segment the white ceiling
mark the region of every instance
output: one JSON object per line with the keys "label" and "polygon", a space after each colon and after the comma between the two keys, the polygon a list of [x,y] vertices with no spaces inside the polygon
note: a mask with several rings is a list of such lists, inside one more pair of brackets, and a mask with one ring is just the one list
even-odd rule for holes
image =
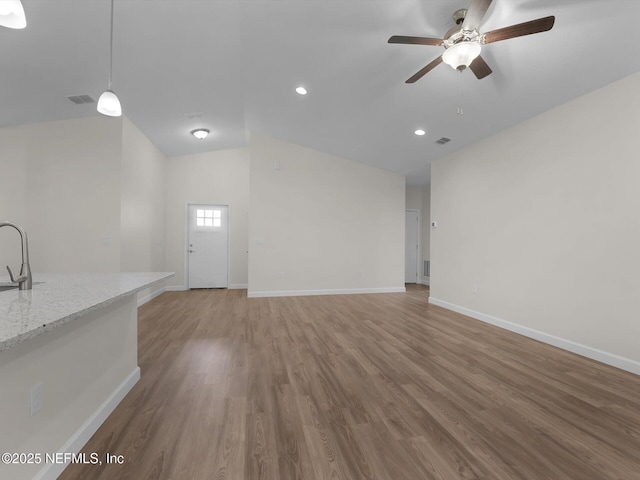
{"label": "white ceiling", "polygon": [[[442,52],[442,47],[386,44],[390,35],[441,36],[453,25],[452,12],[468,6],[468,0],[115,0],[113,88],[120,98],[124,112],[166,155],[171,156],[242,146],[251,130],[409,176],[410,185],[429,181],[429,162],[500,130],[634,72],[640,70],[640,40],[634,27],[640,15],[639,0],[494,0],[480,31],[485,31],[553,14],[557,20],[552,31],[486,45],[482,54],[494,73],[480,81],[468,70],[460,74],[443,63],[412,86],[403,82]],[[73,105],[66,96],[88,94],[97,99],[107,85],[109,53],[109,0],[22,0],[29,24],[25,30],[0,29],[0,126],[98,115],[94,105]],[[199,142],[188,133],[195,127],[208,127],[213,135]],[[298,84],[306,86],[310,93],[303,98],[293,91]],[[434,143],[443,135],[453,140],[444,147]],[[429,133],[417,138],[412,132],[421,126]],[[203,118],[189,119],[184,115],[201,112]]]}

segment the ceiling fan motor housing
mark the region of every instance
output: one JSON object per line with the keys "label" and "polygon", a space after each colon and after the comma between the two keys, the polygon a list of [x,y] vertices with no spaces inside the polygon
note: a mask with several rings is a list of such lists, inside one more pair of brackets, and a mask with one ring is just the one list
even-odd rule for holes
{"label": "ceiling fan motor housing", "polygon": [[462,42],[476,42],[480,44],[482,43],[482,37],[477,30],[470,31],[462,30],[459,26],[455,26],[447,32],[443,40],[443,44],[447,49],[455,44]]}
{"label": "ceiling fan motor housing", "polygon": [[456,24],[457,25],[461,25],[464,21],[465,18],[467,14],[467,9],[460,9],[456,11],[455,11],[453,15],[453,18]]}
{"label": "ceiling fan motor housing", "polygon": [[448,48],[455,44],[465,41],[477,41],[481,40],[477,30],[470,31],[464,30],[461,27],[466,17],[468,10],[466,9],[459,9],[453,13],[453,18],[456,24],[450,29],[446,33],[443,38],[443,45]]}

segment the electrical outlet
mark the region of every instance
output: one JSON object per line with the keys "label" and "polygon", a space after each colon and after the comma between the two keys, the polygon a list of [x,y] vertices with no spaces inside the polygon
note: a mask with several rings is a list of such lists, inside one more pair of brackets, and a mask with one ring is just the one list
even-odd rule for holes
{"label": "electrical outlet", "polygon": [[40,384],[35,385],[31,388],[30,397],[30,416],[32,417],[36,415],[43,407],[43,387],[44,387],[43,383],[38,383]]}
{"label": "electrical outlet", "polygon": [[478,292],[478,288],[477,284],[473,284],[471,290],[472,294],[477,294]]}

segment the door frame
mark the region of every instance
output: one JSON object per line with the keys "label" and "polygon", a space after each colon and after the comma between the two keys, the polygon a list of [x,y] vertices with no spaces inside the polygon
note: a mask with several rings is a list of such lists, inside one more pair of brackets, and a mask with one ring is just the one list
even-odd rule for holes
{"label": "door frame", "polygon": [[[421,247],[421,235],[422,231],[421,226],[421,214],[420,209],[405,209],[405,213],[408,212],[415,212],[417,215],[417,244],[416,267],[416,284],[420,284],[422,281],[422,276],[420,268],[421,258],[422,254]],[[406,224],[405,226],[405,236],[406,234]],[[405,253],[405,260],[406,258],[406,251]],[[405,242],[406,245],[406,239]]]}
{"label": "door frame", "polygon": [[184,284],[185,290],[190,290],[189,283],[189,257],[188,253],[189,247],[189,210],[192,205],[200,205],[214,207],[227,207],[228,215],[227,246],[227,289],[230,289],[230,274],[231,226],[231,204],[228,202],[202,202],[190,201],[185,204],[184,239],[183,245],[184,273],[185,277]]}

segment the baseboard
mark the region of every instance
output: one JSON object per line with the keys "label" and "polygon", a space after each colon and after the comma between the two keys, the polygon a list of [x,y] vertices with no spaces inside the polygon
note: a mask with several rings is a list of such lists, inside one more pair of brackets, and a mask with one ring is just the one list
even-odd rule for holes
{"label": "baseboard", "polygon": [[165,287],[165,291],[185,291],[187,290],[186,287],[179,285],[168,285],[166,286]]}
{"label": "baseboard", "polygon": [[640,375],[640,362],[629,359],[591,347],[511,322],[444,301],[430,296],[429,303],[451,310],[484,322],[528,337],[557,347],[617,368],[639,375]]}
{"label": "baseboard", "polygon": [[[140,378],[140,368],[136,367],[131,373],[114,391],[105,401],[84,423],[69,439],[59,450],[59,452],[67,452],[75,454],[79,453],[83,447],[134,386]],[[68,464],[60,463],[53,463],[47,465],[39,471],[33,480],[55,480],[61,474]]]}
{"label": "baseboard", "polygon": [[420,278],[417,283],[424,285],[430,286],[430,279],[428,278]]}
{"label": "baseboard", "polygon": [[[164,291],[186,291],[187,289],[186,287],[178,285],[173,285],[169,286],[165,286]],[[230,284],[227,289],[247,289],[249,285],[245,284]]]}
{"label": "baseboard", "polygon": [[334,289],[312,290],[298,290],[276,291],[249,291],[247,295],[249,298],[272,297],[303,296],[332,295],[357,294],[386,293],[403,293],[406,291],[405,287],[384,287],[380,288],[371,288],[349,289]]}
{"label": "baseboard", "polygon": [[160,295],[166,291],[166,287],[162,287],[157,290],[143,297],[139,297],[137,300],[137,306],[139,307],[141,306]]}

